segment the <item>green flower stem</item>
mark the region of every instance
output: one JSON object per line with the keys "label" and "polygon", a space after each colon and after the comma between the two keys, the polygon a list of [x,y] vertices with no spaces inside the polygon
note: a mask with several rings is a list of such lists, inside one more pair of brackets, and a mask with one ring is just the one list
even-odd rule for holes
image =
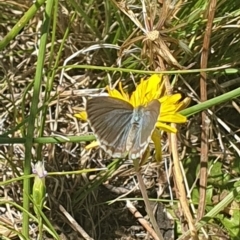
{"label": "green flower stem", "polygon": [[133,73],[150,75],[153,74],[187,74],[191,73],[208,72],[221,72],[228,69],[230,67],[225,65],[226,66],[217,67],[202,69],[195,69],[187,70],[189,69],[183,70],[178,70],[160,71],[156,71],[142,70],[131,68],[133,69],[128,68],[112,67],[101,66],[91,65],[67,65],[61,68],[63,68],[70,69],[88,69],[99,70],[123,72]]}
{"label": "green flower stem", "polygon": [[43,211],[45,198],[46,194],[45,176],[46,172],[45,174],[44,164],[43,161],[38,161],[35,165],[35,172],[36,170],[34,181],[32,193],[33,201],[33,208],[36,215],[38,219],[38,228],[39,232],[38,239],[43,239],[43,218],[42,220],[41,212]]}
{"label": "green flower stem", "polygon": [[33,3],[33,4],[29,9],[23,16],[15,25],[11,30],[0,42],[0,51],[4,49],[10,42],[10,41],[16,37],[19,32],[23,29],[30,19],[34,18],[33,17],[36,13],[39,8],[43,5],[46,0],[37,0],[37,1]]}
{"label": "green flower stem", "polygon": [[[33,143],[44,144],[53,144],[70,142],[74,143],[85,142],[89,142],[94,140],[97,138],[93,135],[84,135],[82,136],[70,136],[64,137],[66,136],[61,137],[59,136],[53,137],[55,136],[47,137],[40,137],[32,139]],[[16,138],[0,137],[0,145],[3,144],[25,144],[27,140],[27,138]]]}
{"label": "green flower stem", "polygon": [[[51,172],[46,175],[49,176],[64,176],[72,174],[84,174],[94,172],[101,171],[105,171],[108,169],[106,168],[95,168],[89,169],[89,168],[87,169],[80,170],[74,171],[56,172]],[[19,177],[12,178],[8,180],[3,181],[5,182],[0,182],[0,186],[5,186],[9,184],[24,180],[24,179],[29,178],[27,179],[34,178],[35,176],[35,174],[31,174],[26,176],[23,175]],[[108,174],[111,175],[114,170],[111,169],[111,172]],[[120,164],[116,165],[119,166],[119,165]]]}
{"label": "green flower stem", "polygon": [[187,117],[188,117],[197,113],[204,110],[216,105],[222,103],[229,101],[240,96],[240,88],[235,89],[227,93],[221,95],[214,98],[198,104],[183,110],[179,113],[181,114]]}
{"label": "green flower stem", "polygon": [[[47,40],[48,32],[50,24],[50,18],[54,1],[47,1],[45,13],[45,16],[42,27],[42,35],[41,33],[39,52],[36,71],[33,88],[33,95],[29,118],[28,120],[28,124],[25,145],[25,152],[24,173],[25,177],[31,173],[31,150],[33,145],[33,141],[35,126],[35,120],[37,116],[38,107],[40,90],[44,65],[45,55]],[[29,208],[30,200],[29,198],[31,189],[30,188],[30,179],[26,178],[23,182],[23,208],[27,211],[23,213],[23,227],[22,232],[26,239],[29,239],[29,216],[27,212],[29,212]]]}

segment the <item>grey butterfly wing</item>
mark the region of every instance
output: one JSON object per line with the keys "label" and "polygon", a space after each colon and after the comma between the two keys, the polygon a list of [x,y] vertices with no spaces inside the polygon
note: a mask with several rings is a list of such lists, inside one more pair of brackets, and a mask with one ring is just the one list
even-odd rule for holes
{"label": "grey butterfly wing", "polygon": [[103,97],[96,97],[87,101],[86,110],[91,128],[92,128],[94,133],[97,137],[100,143],[100,145],[107,153],[113,157],[120,158],[126,156],[126,140],[131,127],[130,122],[132,117],[133,111],[133,106],[127,102],[117,98],[109,97],[101,96]]}
{"label": "grey butterfly wing", "polygon": [[142,117],[140,122],[139,123],[139,128],[136,129],[135,138],[131,148],[129,152],[129,158],[134,159],[141,157],[142,155],[145,151],[151,139],[151,136],[156,124],[159,115],[160,109],[160,104],[158,100],[153,100],[144,108]]}

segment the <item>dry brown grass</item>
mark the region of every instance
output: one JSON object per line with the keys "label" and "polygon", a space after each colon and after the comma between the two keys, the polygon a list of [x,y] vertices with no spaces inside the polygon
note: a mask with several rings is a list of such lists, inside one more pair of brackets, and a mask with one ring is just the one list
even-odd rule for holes
{"label": "dry brown grass", "polygon": [[[155,19],[148,19],[157,25],[162,35],[156,41],[147,39],[129,19],[108,2],[96,1],[89,6],[87,1],[78,5],[92,21],[90,27],[84,15],[79,14],[79,9],[74,8],[73,2],[59,2],[55,37],[52,45],[50,36],[46,50],[39,106],[48,101],[47,119],[44,128],[44,136],[75,136],[89,134],[90,130],[87,123],[77,121],[73,114],[83,109],[86,94],[98,92],[108,84],[116,85],[121,80],[125,89],[131,91],[134,87],[133,77],[137,82],[143,74],[122,73],[76,68],[69,68],[61,78],[61,67],[66,59],[79,50],[105,43],[123,45],[119,52],[110,47],[106,49],[101,48],[84,52],[73,59],[67,64],[107,66],[117,67],[117,61],[121,57],[122,67],[147,70],[182,68],[195,63],[194,67],[199,68],[203,37],[207,18],[203,17],[206,11],[196,7],[193,3],[179,1],[179,8],[161,21],[157,14]],[[146,213],[136,181],[132,163],[128,161],[112,160],[99,149],[85,150],[86,143],[67,142],[56,144],[43,144],[42,159],[38,159],[37,144],[32,148],[32,160],[44,160],[47,171],[56,173],[83,169],[108,167],[107,171],[78,174],[70,174],[63,176],[49,175],[46,180],[48,208],[44,212],[62,239],[81,239],[74,226],[73,220],[94,239],[150,239],[143,228],[126,207],[125,201],[115,201],[111,205],[105,204],[123,196],[129,198],[144,217]],[[28,116],[33,94],[32,85],[35,75],[38,53],[40,28],[43,22],[43,9],[41,9],[15,38],[0,52],[0,133],[12,138],[24,138],[26,133],[26,124],[21,127],[18,125]],[[217,116],[238,136],[239,132],[239,99],[214,107],[209,128],[209,167],[214,168],[216,162],[221,164],[215,173],[227,172],[228,180],[233,180],[240,175],[237,161],[239,161],[238,139],[218,124]],[[162,138],[163,146],[163,162],[157,165],[152,158],[141,169],[150,198],[160,198],[167,201],[157,205],[156,217],[162,227],[166,222],[165,236],[173,236],[173,222],[163,214],[163,207],[167,208],[183,231],[187,229],[185,215],[178,203],[171,205],[170,196],[178,197],[175,179],[172,175],[171,152],[168,137],[165,133]],[[210,53],[208,59],[208,68],[228,64],[233,68],[239,68],[239,30],[238,32],[240,14],[237,8],[239,4],[231,2],[233,6],[228,8],[222,1],[217,8],[212,30]],[[200,187],[198,183],[199,178],[198,171],[200,151],[201,120],[199,115],[190,118],[187,124],[180,127],[178,151],[183,164],[188,185],[197,192]],[[23,164],[25,153],[24,145],[20,143],[0,145],[0,181],[3,182],[19,176],[23,173]],[[0,1],[0,36],[4,37],[24,13],[31,5],[33,1]],[[22,211],[16,207],[6,203],[1,205],[0,212],[0,234],[11,239],[18,239],[17,234],[21,231]],[[239,73],[228,75],[222,72],[208,75],[207,89],[208,99],[239,87]],[[169,83],[176,82],[174,88],[181,87],[185,94],[193,94],[192,104],[200,100],[199,74],[190,73],[186,75],[166,76]],[[0,196],[2,201],[9,200],[21,205],[23,200],[23,187],[21,181],[15,181],[10,184],[1,187]],[[60,59],[56,67],[50,100],[44,101],[45,92],[63,37],[69,26],[69,33],[63,47]],[[209,173],[212,194],[206,195],[217,202],[216,198],[224,193],[221,185],[231,189],[229,182],[224,179],[219,183],[220,179]],[[222,230],[222,221],[205,229],[209,235],[216,235],[223,239],[230,239],[226,226]],[[38,230],[35,222],[31,220],[29,225],[31,239],[37,239]],[[42,118],[41,112],[36,120],[35,133],[37,137]],[[186,47],[187,42],[192,54],[186,54],[179,45]],[[138,17],[143,10],[136,8]],[[133,32],[133,41],[127,38]],[[47,233],[44,239],[53,239]],[[225,7],[229,14],[222,15]],[[174,40],[183,38],[182,44]],[[134,48],[138,51],[133,53],[129,51]],[[227,212],[228,216],[233,217],[232,212]],[[134,6],[140,4],[133,2]],[[198,198],[191,197],[194,201]],[[143,20],[140,16],[139,21]]]}

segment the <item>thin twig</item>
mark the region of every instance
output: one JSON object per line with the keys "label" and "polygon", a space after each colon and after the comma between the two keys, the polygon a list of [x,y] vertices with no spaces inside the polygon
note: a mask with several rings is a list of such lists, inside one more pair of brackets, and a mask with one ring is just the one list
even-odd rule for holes
{"label": "thin twig", "polygon": [[[209,144],[208,146],[209,132],[209,123],[210,125],[209,119],[206,112],[202,112],[202,125],[201,144],[201,148],[200,171],[200,189],[198,214],[197,219],[199,220],[204,216],[205,212],[206,189],[207,181],[207,170],[208,156],[208,152]],[[213,22],[216,8],[216,0],[211,0],[209,7],[208,16],[208,20],[204,37],[202,54],[201,57],[201,68],[206,68],[207,66],[208,60],[208,56],[210,41],[211,34]],[[200,83],[200,91],[201,101],[203,102],[207,100],[207,84],[206,80],[207,76],[206,72],[201,72]]]}
{"label": "thin twig", "polygon": [[79,233],[80,233],[81,236],[86,240],[92,240],[94,239],[90,237],[86,232],[77,222],[66,210],[62,205],[59,205],[59,209],[66,217],[69,221],[71,225],[71,227]]}
{"label": "thin twig", "polygon": [[150,234],[154,239],[159,239],[155,232],[151,227],[149,224],[140,213],[133,205],[128,199],[126,202],[126,205],[129,210],[139,222]]}
{"label": "thin twig", "polygon": [[[193,240],[198,240],[197,232],[195,227],[194,224],[193,218],[190,211],[188,203],[188,200],[186,196],[186,192],[184,186],[184,182],[183,178],[182,173],[179,162],[177,142],[177,138],[176,134],[172,133],[171,136],[171,146],[173,161],[174,166],[173,169],[174,176],[178,191],[179,191],[179,199],[183,210],[188,222],[190,231],[191,231],[191,235]],[[174,128],[176,124],[172,124],[172,125]]]}
{"label": "thin twig", "polygon": [[[146,190],[141,174],[139,168],[139,164],[138,159],[134,160],[133,159],[134,166],[136,173],[140,190],[145,203],[146,209],[147,212],[154,229],[156,234],[157,238],[154,239],[158,240],[164,240],[164,239],[157,224],[156,220],[153,214],[153,211],[150,204]],[[152,232],[149,232],[153,237]]]}

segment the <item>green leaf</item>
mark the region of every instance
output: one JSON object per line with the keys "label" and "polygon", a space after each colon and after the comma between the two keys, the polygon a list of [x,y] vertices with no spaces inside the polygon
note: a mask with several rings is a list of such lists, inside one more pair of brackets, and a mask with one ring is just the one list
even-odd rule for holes
{"label": "green leaf", "polygon": [[230,235],[231,239],[236,240],[240,239],[240,226],[239,228],[240,220],[240,208],[239,204],[234,201],[231,205],[231,216],[230,218],[226,217],[226,215],[221,214],[219,219],[227,230],[229,235]]}
{"label": "green leaf", "polygon": [[210,183],[214,186],[222,187],[227,184],[227,183],[229,179],[229,175],[224,173],[222,170],[222,163],[220,162],[215,162],[217,163],[213,163],[210,173],[210,175],[208,179],[208,183]]}
{"label": "green leaf", "polygon": [[234,74],[239,72],[239,69],[235,68],[229,68],[225,70],[225,73],[231,75],[229,74]]}

